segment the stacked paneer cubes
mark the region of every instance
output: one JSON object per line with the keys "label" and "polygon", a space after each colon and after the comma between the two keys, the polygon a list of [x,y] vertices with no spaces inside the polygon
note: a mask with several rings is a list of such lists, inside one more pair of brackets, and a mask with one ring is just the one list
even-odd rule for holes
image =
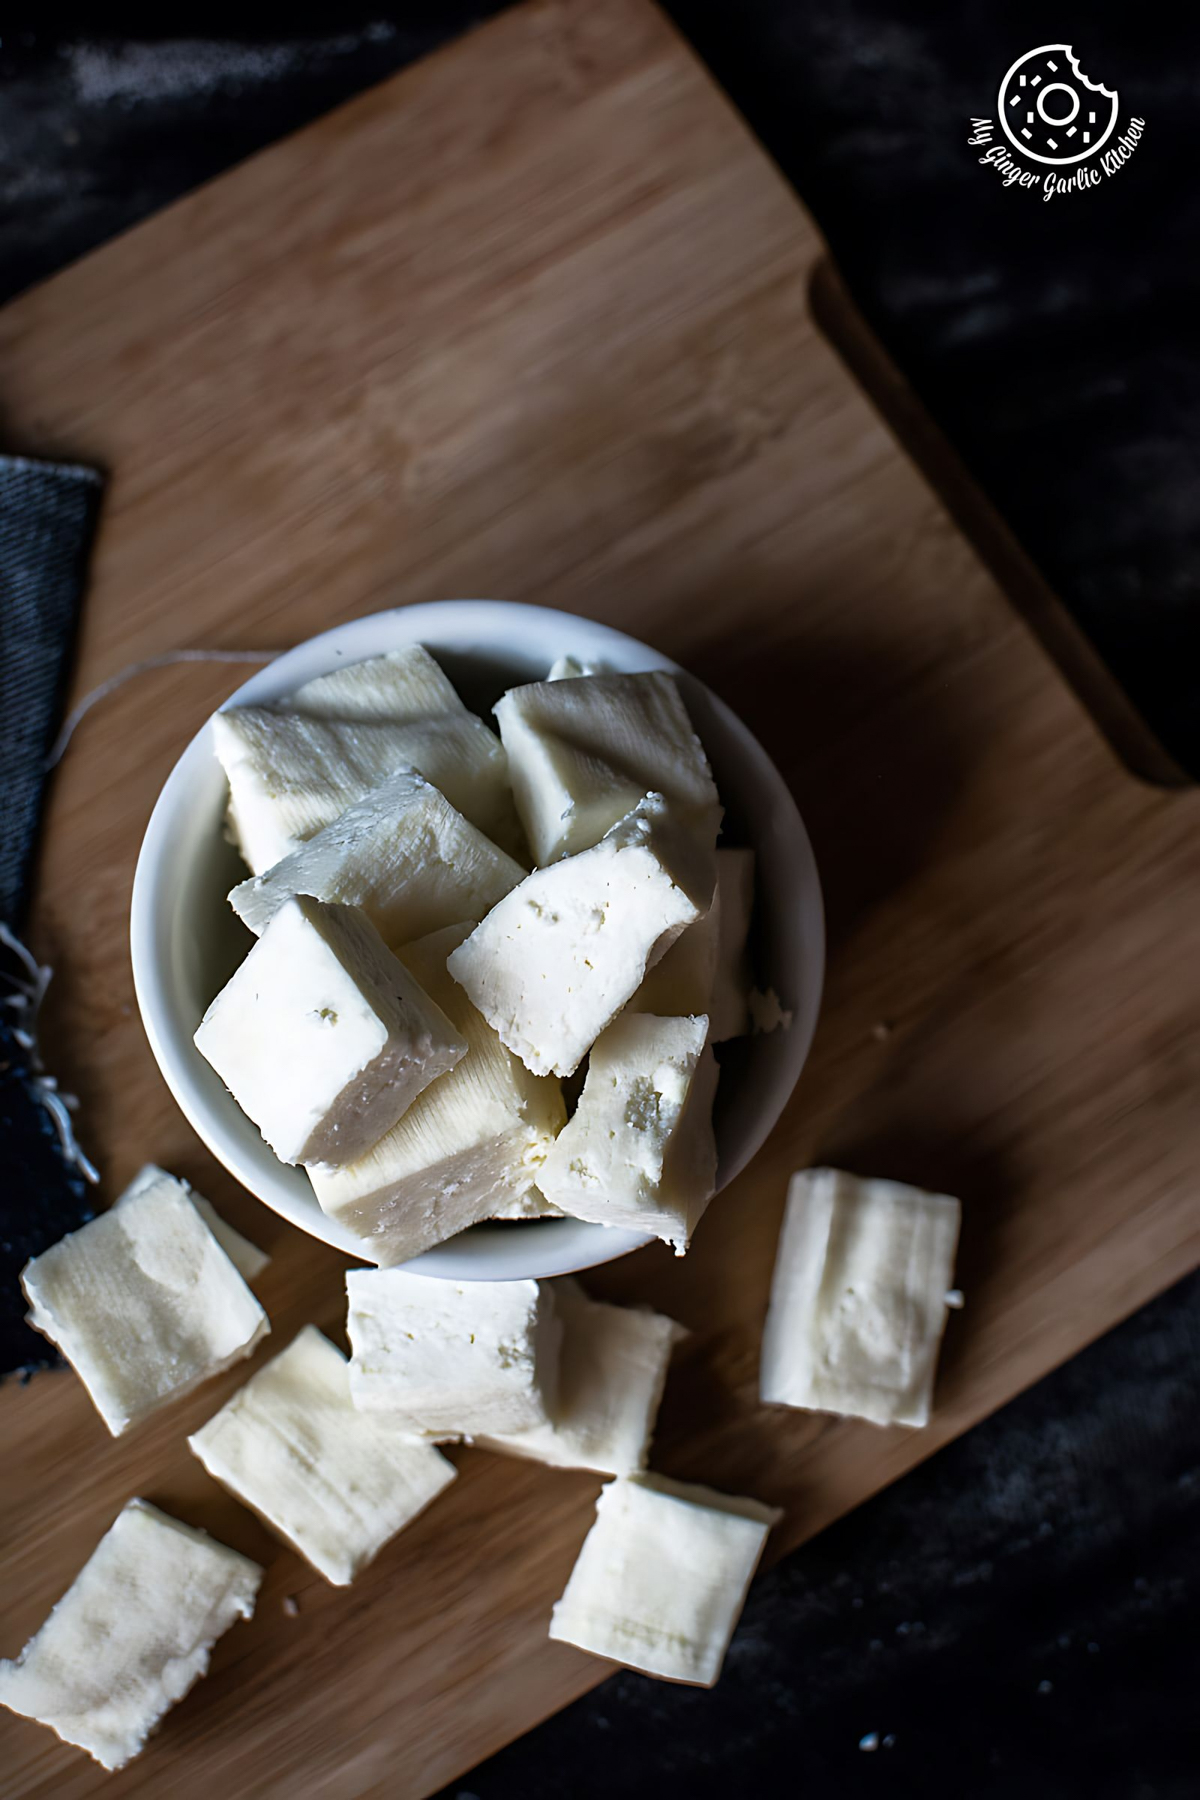
{"label": "stacked paneer cubes", "polygon": [[[229,779],[229,823],[252,872],[229,898],[258,941],[200,1023],[195,1043],[279,1158],[307,1169],[320,1207],[349,1229],[375,1264],[394,1267],[483,1219],[562,1214],[666,1240],[682,1255],[717,1183],[712,1109],[718,1074],[712,1044],[749,1029],[747,941],[753,892],[752,853],[716,848],[722,810],[707,760],[671,674],[551,671],[553,678],[509,690],[495,708],[499,737],[466,708],[430,653],[414,645],[316,679],[272,707],[231,707],[213,719],[214,746]],[[570,1120],[561,1083],[587,1066]]]}

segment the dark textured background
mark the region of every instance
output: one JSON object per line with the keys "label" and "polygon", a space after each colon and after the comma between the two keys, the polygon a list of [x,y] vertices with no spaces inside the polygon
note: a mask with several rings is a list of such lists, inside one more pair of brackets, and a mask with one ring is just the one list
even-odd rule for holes
{"label": "dark textured background", "polygon": [[[1200,79],[1200,13],[1146,5],[900,4],[900,0],[676,0],[669,8],[815,213],[863,310],[994,500],[1179,760],[1199,770],[1200,394],[1195,103]],[[485,1800],[558,1796],[788,1794],[1189,1800],[1200,1791],[1195,1625],[1200,1477],[1199,1285],[1184,1285],[764,1578],[755,1589],[720,1688],[703,1695],[624,1674],[448,1791]],[[148,25],[141,7],[7,9],[0,20],[0,297],[11,294],[499,7],[466,3],[265,7],[248,0],[239,8],[177,4]],[[997,82],[1015,56],[1049,39],[1073,42],[1085,72],[1120,89],[1122,114],[1146,118],[1145,138],[1129,165],[1094,191],[1050,202],[1005,189],[965,145],[969,115],[993,113]]]}

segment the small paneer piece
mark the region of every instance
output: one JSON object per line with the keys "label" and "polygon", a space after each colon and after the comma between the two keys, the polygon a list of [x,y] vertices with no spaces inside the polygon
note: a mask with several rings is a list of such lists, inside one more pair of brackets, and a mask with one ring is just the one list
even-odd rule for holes
{"label": "small paneer piece", "polygon": [[363,909],[390,949],[462,920],[477,920],[524,878],[525,870],[467,820],[415,768],[401,767],[307,842],[264,873],[234,887],[229,897],[233,909],[258,936],[281,906],[298,893]]}
{"label": "small paneer piece", "polygon": [[536,1186],[530,1186],[524,1193],[499,1205],[489,1216],[492,1220],[521,1220],[545,1217],[563,1217],[561,1209],[547,1201]]}
{"label": "small paneer piece", "polygon": [[763,1401],[867,1419],[878,1424],[925,1425],[929,1420],[937,1357],[945,1322],[961,1213],[959,1200],[887,1181],[862,1179],[833,1169],[813,1169],[793,1175],[778,1247],[761,1355],[760,1393]]}
{"label": "small paneer piece", "polygon": [[348,1334],[351,1342],[350,1383],[354,1405],[369,1413],[384,1415],[400,1430],[443,1440],[470,1437],[484,1431],[518,1431],[547,1424],[556,1400],[561,1329],[551,1285],[530,1280],[458,1283],[415,1275],[399,1269],[348,1271]]}
{"label": "small paneer piece", "polygon": [[629,1473],[645,1467],[672,1350],[687,1333],[681,1325],[647,1307],[626,1307],[591,1300],[575,1280],[564,1278],[551,1283],[563,1332],[557,1395],[549,1422],[513,1434],[488,1430],[474,1434],[474,1441],[483,1447],[554,1466],[589,1469],[611,1474]]}
{"label": "small paneer piece", "polygon": [[703,852],[675,822],[662,795],[649,793],[595,847],[534,872],[500,900],[448,962],[450,972],[506,1045],[536,1074],[572,1075],[595,1040],[637,990],[649,968],[712,903],[716,864],[712,851]]}
{"label": "small paneer piece", "polygon": [[512,844],[518,831],[502,744],[483,722],[468,711],[432,657],[420,645],[351,665],[308,683],[273,706],[227,708],[211,721],[214,746],[230,784],[230,819],[240,847],[254,874],[260,873],[295,850],[403,764],[414,766],[483,832]]}
{"label": "small paneer piece", "polygon": [[244,1280],[249,1283],[255,1280],[269,1264],[270,1257],[229,1224],[206,1198],[193,1190],[187,1182],[168,1173],[155,1165],[149,1164],[144,1166],[115,1204],[124,1205],[158,1188],[178,1193],[190,1202]]}
{"label": "small paneer piece", "polygon": [[747,946],[753,900],[754,852],[741,849],[716,850],[716,888],[710,910],[684,932],[649,972],[628,1005],[629,1011],[663,1016],[706,1013],[710,1022],[710,1042],[715,1044],[750,1031],[748,997],[752,982]]}
{"label": "small paneer piece", "polygon": [[606,669],[604,665],[564,654],[555,659],[548,672],[545,680],[550,681],[588,677],[611,671]]}
{"label": "small paneer piece", "polygon": [[236,1620],[251,1618],[263,1572],[256,1563],[136,1498],[125,1506],[71,1586],[15,1661],[0,1661],[0,1704],[52,1728],[62,1740],[86,1751],[107,1770],[119,1769],[139,1754],[162,1716],[207,1672],[211,1648]]}
{"label": "small paneer piece", "polygon": [[654,1676],[707,1687],[714,1686],[768,1534],[782,1513],[754,1500],[720,1494],[706,1487],[676,1482],[657,1475],[633,1474],[605,1485],[599,1497],[596,1520],[586,1538],[563,1595],[553,1610],[549,1636]]}
{"label": "small paneer piece", "polygon": [[334,1585],[347,1585],[392,1537],[419,1515],[455,1477],[455,1468],[430,1444],[421,1442],[353,1406],[346,1357],[314,1327],[306,1326],[285,1351],[268,1363],[187,1443],[207,1470]]}
{"label": "small paneer piece", "polygon": [[541,1165],[566,1116],[559,1082],[534,1076],[504,1046],[446,971],[447,955],[463,941],[470,924],[460,924],[404,947],[399,954],[424,991],[440,1006],[469,1047],[465,1058],[423,1092],[390,1132],[359,1160],[337,1169],[314,1166],[308,1172],[321,1207],[361,1239],[364,1256],[384,1266],[403,1262],[522,1199],[537,1180]]}
{"label": "small paneer piece", "polygon": [[22,1272],[22,1285],[31,1308],[27,1321],[56,1344],[78,1374],[114,1437],[165,1403],[178,1398],[250,1354],[269,1329],[267,1316],[183,1187],[169,1178],[148,1180],[144,1169],[130,1190],[111,1208],[30,1261]]}
{"label": "small paneer piece", "polygon": [[719,1070],[707,1041],[706,1017],[663,1018],[627,1013],[606,1030],[593,1046],[584,1087],[576,1111],[555,1142],[537,1179],[540,1190],[566,1213],[588,1221],[656,1235],[683,1253],[715,1189],[717,1159],[711,1109]]}
{"label": "small paneer piece", "polygon": [[536,864],[543,866],[592,847],[651,791],[663,793],[679,817],[688,819],[712,848],[722,812],[704,749],[694,731],[673,675],[657,671],[633,674],[591,674],[577,679],[553,679],[510,689],[495,708],[518,812]]}
{"label": "small paneer piece", "polygon": [[284,903],[208,1011],[195,1034],[195,1043],[282,1162],[344,1164],[365,1153],[395,1124],[419,1094],[466,1055],[467,1043],[384,942],[362,910],[298,896]]}

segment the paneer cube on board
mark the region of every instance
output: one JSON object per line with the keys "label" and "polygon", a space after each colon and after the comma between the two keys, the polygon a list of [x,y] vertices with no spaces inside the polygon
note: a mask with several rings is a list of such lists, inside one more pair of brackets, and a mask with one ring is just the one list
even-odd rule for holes
{"label": "paneer cube on board", "polygon": [[137,1498],[126,1505],[74,1581],[17,1659],[0,1662],[0,1704],[52,1728],[62,1740],[86,1751],[107,1770],[119,1769],[138,1755],[163,1715],[207,1672],[212,1646],[235,1621],[252,1617],[262,1571],[256,1563]]}
{"label": "paneer cube on board", "polygon": [[158,1407],[185,1394],[249,1354],[270,1329],[267,1316],[181,1184],[168,1179],[152,1180],[145,1169],[117,1204],[30,1261],[22,1273],[22,1286],[30,1304],[29,1323],[55,1343],[78,1373],[111,1433],[117,1436]]}
{"label": "paneer cube on board", "polygon": [[596,1520],[585,1540],[564,1593],[553,1609],[550,1637],[655,1676],[707,1687],[714,1686],[768,1534],[782,1513],[755,1501],[649,1474],[635,1474],[612,1481],[600,1491]]}
{"label": "paneer cube on board", "polygon": [[419,1094],[466,1055],[467,1044],[359,909],[298,896],[284,903],[206,1013],[194,1042],[282,1162],[343,1164],[363,1154],[395,1124]]}
{"label": "paneer cube on board", "polygon": [[233,909],[258,936],[281,906],[297,893],[325,901],[360,906],[391,949],[458,921],[482,919],[492,906],[525,877],[525,869],[464,818],[416,769],[402,766],[308,841],[264,873],[234,887],[229,897]]}
{"label": "paneer cube on board", "polygon": [[645,1466],[674,1345],[688,1334],[677,1322],[646,1307],[621,1306],[592,1300],[572,1278],[551,1282],[563,1331],[557,1393],[550,1422],[517,1432],[477,1431],[473,1440],[482,1447],[559,1467],[590,1469],[611,1474],[631,1473]]}
{"label": "paneer cube on board", "polygon": [[192,1189],[187,1182],[152,1164],[144,1166],[115,1204],[119,1206],[127,1204],[154,1190],[167,1190],[180,1194],[190,1202],[244,1280],[252,1283],[268,1266],[270,1257],[227,1222],[207,1199]]}
{"label": "paneer cube on board", "polygon": [[702,849],[678,822],[661,794],[649,793],[594,847],[534,872],[498,902],[449,961],[449,970],[502,1040],[534,1073],[568,1075],[576,1070],[593,1042],[635,993],[648,969],[711,904],[716,877],[713,848]]}
{"label": "paneer cube on board", "polygon": [[208,1472],[334,1585],[347,1585],[393,1536],[414,1519],[455,1477],[455,1468],[430,1444],[414,1439],[378,1417],[358,1411],[352,1403],[347,1358],[313,1326],[307,1326],[285,1350],[256,1373],[213,1418],[187,1441]]}
{"label": "paneer cube on board", "polygon": [[504,1046],[446,971],[447,956],[467,935],[471,925],[463,923],[404,947],[399,954],[420,985],[444,1011],[469,1047],[465,1058],[423,1092],[390,1132],[359,1160],[338,1169],[314,1165],[308,1172],[321,1207],[361,1239],[364,1256],[384,1266],[403,1262],[524,1197],[538,1178],[544,1158],[567,1115],[558,1081],[534,1076]]}
{"label": "paneer cube on board", "polygon": [[707,1037],[707,1018],[667,1018],[625,1013],[593,1045],[584,1087],[576,1111],[550,1150],[537,1182],[541,1191],[572,1217],[659,1236],[682,1254],[715,1189],[717,1160],[711,1113],[718,1071]]}
{"label": "paneer cube on board", "polygon": [[468,711],[432,657],[419,645],[348,666],[308,683],[273,706],[230,707],[213,716],[213,743],[230,785],[230,821],[243,855],[254,873],[260,873],[296,849],[403,764],[415,767],[480,829],[511,847],[519,838],[503,746],[483,722]]}
{"label": "paneer cube on board", "polygon": [[961,1213],[959,1200],[887,1181],[862,1179],[833,1169],[813,1169],[793,1175],[777,1253],[761,1355],[760,1393],[764,1401],[867,1419],[878,1424],[925,1425],[929,1420],[937,1357],[945,1322]]}
{"label": "paneer cube on board", "polygon": [[511,689],[496,706],[495,713],[509,761],[509,772],[518,811],[536,864],[543,866],[592,847],[650,791],[662,793],[681,817],[687,816],[710,845],[715,842],[722,811],[704,749],[693,729],[673,675],[660,671],[631,674],[593,674],[581,679],[552,679]]}
{"label": "paneer cube on board", "polygon": [[662,1016],[707,1013],[710,1022],[709,1037],[713,1044],[747,1033],[751,1024],[748,999],[753,982],[747,948],[753,902],[754,854],[751,850],[719,848],[716,853],[716,886],[711,907],[694,925],[688,927],[650,970],[626,1010]]}
{"label": "paneer cube on board", "polygon": [[414,1275],[400,1269],[351,1270],[346,1274],[351,1393],[356,1406],[369,1413],[384,1415],[400,1429],[442,1440],[474,1436],[483,1431],[515,1431],[547,1424],[556,1404],[561,1333],[552,1285],[530,1280],[459,1283]]}

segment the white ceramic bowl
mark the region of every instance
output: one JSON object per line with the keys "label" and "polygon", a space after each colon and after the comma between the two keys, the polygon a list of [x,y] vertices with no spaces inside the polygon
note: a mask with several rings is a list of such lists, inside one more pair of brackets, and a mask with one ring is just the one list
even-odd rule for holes
{"label": "white ceramic bowl", "polygon": [[[724,1045],[716,1115],[721,1187],[743,1168],[765,1140],[793,1090],[815,1029],[823,977],[824,933],[820,888],[811,846],[789,790],[758,742],[723,702],[668,659],[631,637],[581,617],[521,604],[463,600],[414,605],[353,620],[294,648],[257,673],[226,704],[266,703],[335,668],[414,642],[424,643],[444,666],[468,704],[484,714],[509,685],[543,678],[553,658],[564,653],[626,671],[665,669],[677,674],[690,712],[709,755],[726,813],[726,840],[753,846],[757,859],[757,906],[753,947],[760,984],[773,986],[794,1015],[790,1028]],[[352,1254],[362,1254],[354,1238],[320,1210],[304,1170],[280,1164],[193,1044],[193,1034],[206,1008],[253,941],[227,905],[226,894],[246,872],[223,834],[226,785],[206,728],[188,745],[162,790],[145,834],[134,882],[131,916],[132,964],[138,1003],[153,1053],[178,1104],[205,1144],[246,1188],[299,1228]],[[475,1226],[410,1264],[419,1273],[455,1279],[510,1279],[568,1273],[614,1259],[646,1241],[637,1235],[568,1219]]]}

